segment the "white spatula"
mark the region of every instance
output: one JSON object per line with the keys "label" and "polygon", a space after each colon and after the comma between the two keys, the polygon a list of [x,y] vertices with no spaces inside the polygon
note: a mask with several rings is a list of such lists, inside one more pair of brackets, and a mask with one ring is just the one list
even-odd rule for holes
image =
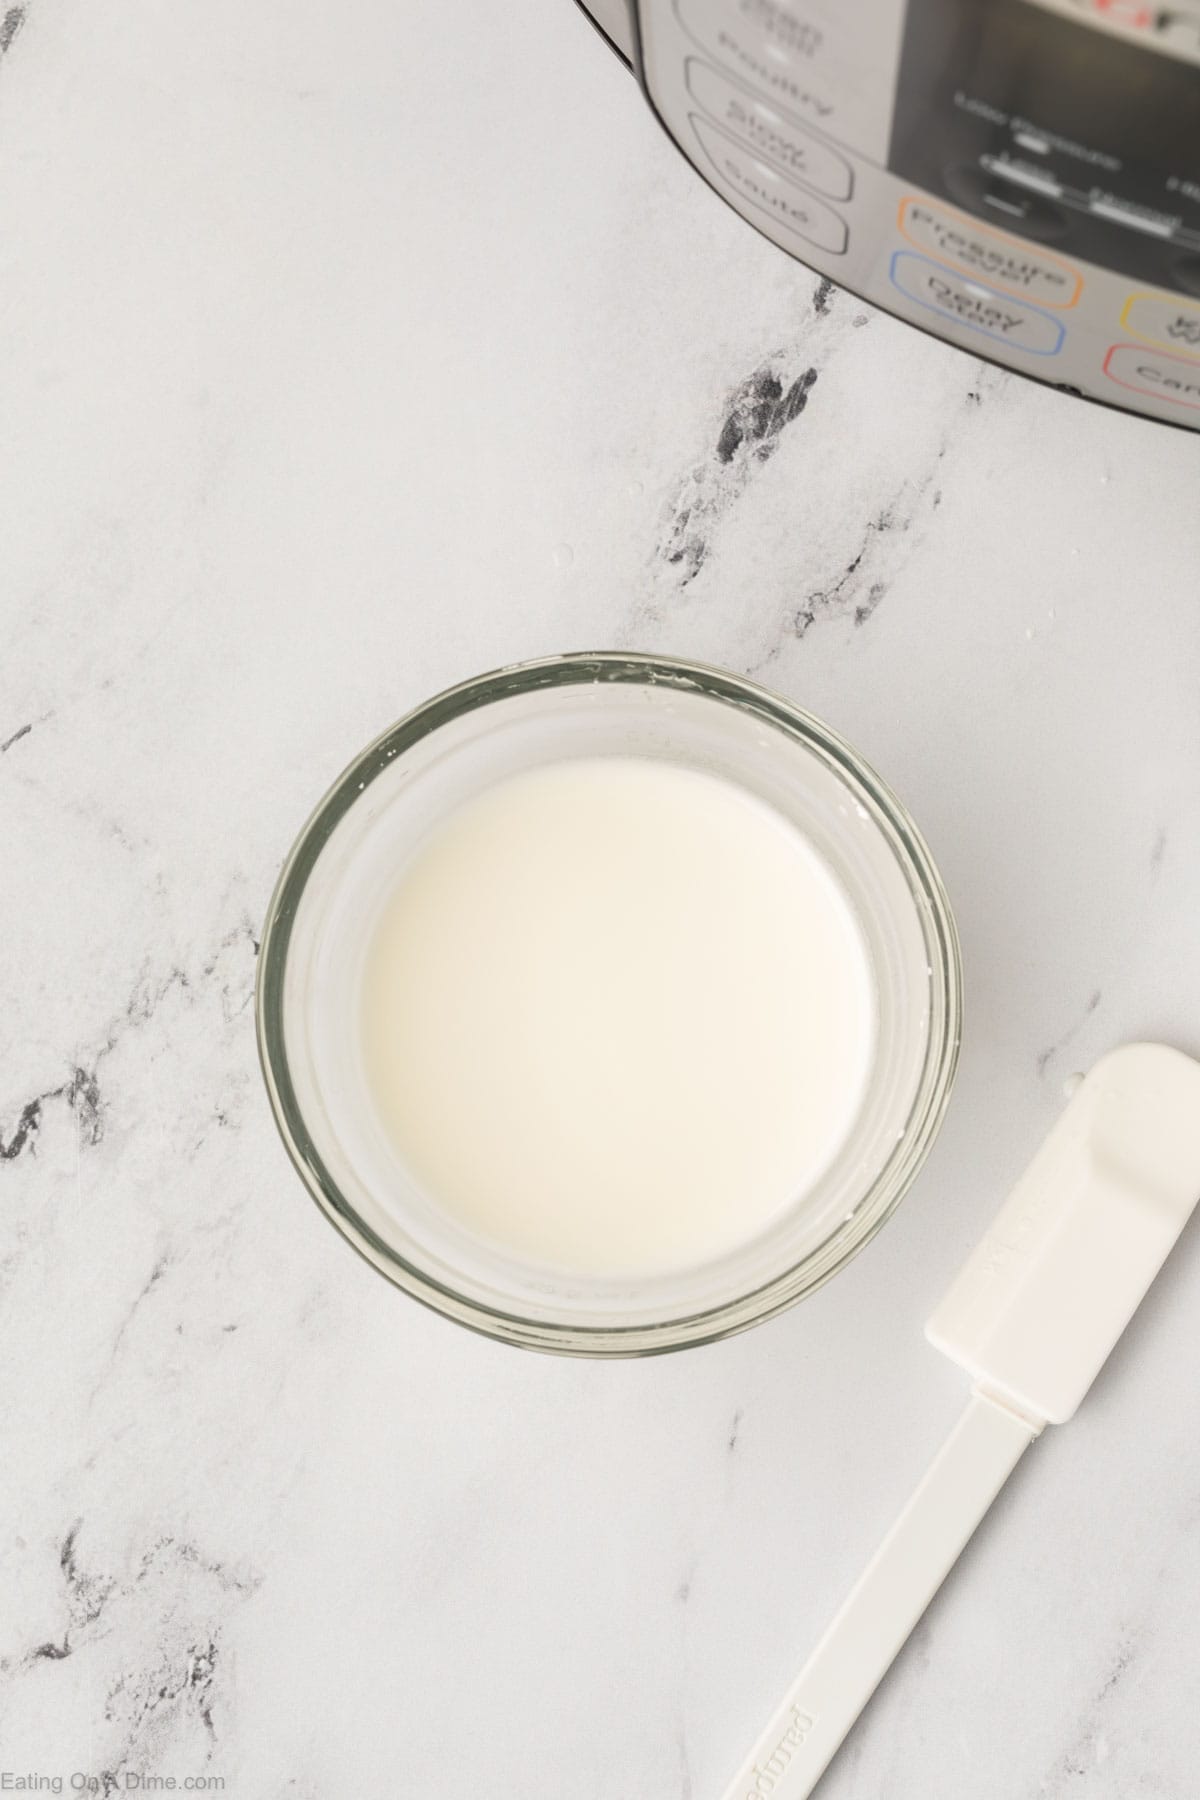
{"label": "white spatula", "polygon": [[1047,1424],[1070,1419],[1152,1282],[1200,1196],[1200,1063],[1163,1046],[1142,1044],[1112,1052],[1089,1073],[926,1327],[930,1341],[968,1371],[974,1384],[967,1408],[727,1791],[726,1800],[801,1800],[808,1796],[1024,1450]]}

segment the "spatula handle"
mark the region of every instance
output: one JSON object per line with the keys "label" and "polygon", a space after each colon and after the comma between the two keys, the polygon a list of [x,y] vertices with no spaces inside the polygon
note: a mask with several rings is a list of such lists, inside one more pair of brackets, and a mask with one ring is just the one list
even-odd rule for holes
{"label": "spatula handle", "polygon": [[811,1791],[1020,1457],[1041,1428],[981,1395],[975,1395],[897,1520],[827,1630],[726,1793],[726,1800],[803,1800]]}

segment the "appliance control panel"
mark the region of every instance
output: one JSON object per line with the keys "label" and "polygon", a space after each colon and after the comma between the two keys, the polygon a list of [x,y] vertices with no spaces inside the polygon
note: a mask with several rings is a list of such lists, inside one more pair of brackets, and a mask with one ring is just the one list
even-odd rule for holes
{"label": "appliance control panel", "polygon": [[1087,397],[1200,430],[1200,0],[1180,0],[1168,8],[1131,0],[635,0],[638,72],[649,101],[678,147],[718,194],[777,245],[853,292],[979,355]]}

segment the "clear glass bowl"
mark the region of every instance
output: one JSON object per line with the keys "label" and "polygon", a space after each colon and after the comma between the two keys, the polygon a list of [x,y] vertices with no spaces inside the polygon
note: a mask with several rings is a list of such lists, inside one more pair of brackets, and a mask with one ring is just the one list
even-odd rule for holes
{"label": "clear glass bowl", "polygon": [[[263,932],[257,987],[258,1042],[267,1091],[287,1150],[313,1198],[351,1244],[404,1291],[462,1324],[519,1346],[584,1355],[632,1355],[672,1350],[722,1337],[773,1315],[825,1281],[871,1238],[895,1208],[921,1166],[944,1114],[957,1060],[961,1015],[961,971],[957,936],[942,883],[919,833],[895,796],[843,741],[825,726],[755,685],[714,669],[625,653],[568,656],[501,669],[447,691],[414,711],[365,750],[333,785],[300,833],[280,875]],[[827,860],[855,909],[871,957],[877,990],[877,1038],[872,1072],[857,1125],[822,1179],[759,1235],[718,1260],[667,1276],[631,1282],[562,1276],[510,1260],[445,1214],[399,1162],[372,1105],[359,1046],[358,1003],[366,942],[381,899],[414,849],[442,818],[492,782],[545,762],[597,754],[665,758],[736,781],[792,820]]]}

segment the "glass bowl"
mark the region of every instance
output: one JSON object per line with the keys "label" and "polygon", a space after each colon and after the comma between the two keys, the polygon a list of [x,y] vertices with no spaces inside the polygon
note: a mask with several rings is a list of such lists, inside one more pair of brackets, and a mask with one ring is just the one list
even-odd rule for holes
{"label": "glass bowl", "polygon": [[[720,1338],[774,1315],[824,1282],[873,1236],[895,1208],[921,1166],[942,1119],[956,1067],[961,1021],[961,971],[957,937],[943,885],[917,829],[896,797],[836,733],[762,688],[717,669],[620,652],[566,656],[499,669],[432,698],[377,739],[341,774],[304,826],[280,874],[262,935],[256,998],[260,1058],[275,1119],[290,1157],[319,1207],[366,1260],[408,1294],[461,1323],[514,1345],[580,1355],[631,1355],[666,1351]],[[818,1182],[758,1235],[715,1261],[634,1282],[569,1275],[518,1263],[456,1223],[404,1168],[375,1114],[359,1049],[358,1002],[366,945],[381,902],[407,859],[444,817],[490,784],[547,762],[605,755],[661,758],[719,775],[767,801],[805,834],[836,875],[856,914],[872,962],[877,1004],[875,1055],[862,1107],[848,1139]]]}

